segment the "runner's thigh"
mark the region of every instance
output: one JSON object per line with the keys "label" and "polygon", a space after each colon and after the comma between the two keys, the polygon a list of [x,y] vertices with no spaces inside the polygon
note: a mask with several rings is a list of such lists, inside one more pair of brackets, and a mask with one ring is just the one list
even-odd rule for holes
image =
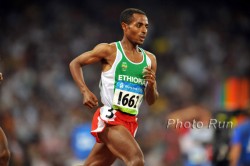
{"label": "runner's thigh", "polygon": [[112,126],[113,125],[107,125],[103,132],[99,133],[99,137],[106,145],[113,154],[119,158],[126,162],[130,161],[136,157],[139,158],[143,158],[143,154],[138,144],[130,133],[124,126],[120,125],[116,125]]}
{"label": "runner's thigh", "polygon": [[93,148],[90,154],[86,160],[84,164],[84,166],[109,166],[114,162],[116,158],[110,151],[105,144],[101,143],[96,143]]}

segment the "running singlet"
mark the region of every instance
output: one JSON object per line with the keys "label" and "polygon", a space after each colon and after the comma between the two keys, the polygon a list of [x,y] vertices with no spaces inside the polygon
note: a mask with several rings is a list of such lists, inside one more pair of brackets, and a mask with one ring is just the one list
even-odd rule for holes
{"label": "running singlet", "polygon": [[148,66],[151,66],[151,61],[144,51],[143,49],[139,48],[143,56],[143,60],[139,63],[135,63],[131,61],[127,58],[120,42],[116,42],[117,53],[116,54],[116,58],[110,70],[101,73],[100,87],[100,91],[101,99],[103,104],[116,110],[119,110],[123,112],[128,114],[137,115],[141,104],[143,99],[144,91],[146,85],[146,81],[143,77],[143,69]]}
{"label": "running singlet", "polygon": [[242,148],[239,161],[238,161],[237,165],[240,166],[249,166],[250,164],[250,120],[248,119],[247,121],[241,124],[240,124],[234,129],[231,142],[233,144],[240,144]]}

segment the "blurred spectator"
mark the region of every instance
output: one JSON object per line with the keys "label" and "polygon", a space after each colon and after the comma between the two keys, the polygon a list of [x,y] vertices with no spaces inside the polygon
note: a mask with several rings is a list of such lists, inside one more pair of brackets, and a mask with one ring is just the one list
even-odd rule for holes
{"label": "blurred spectator", "polygon": [[248,108],[248,111],[243,111],[248,113],[247,114],[248,118],[242,123],[236,126],[233,131],[231,138],[231,142],[230,153],[229,158],[230,156],[230,166],[246,166],[250,165],[250,111]]}
{"label": "blurred spectator", "polygon": [[179,142],[180,149],[181,151],[180,155],[183,160],[183,165],[188,166],[211,166],[212,164],[211,158],[212,154],[212,147],[213,133],[214,129],[209,126],[211,118],[212,118],[211,111],[203,106],[195,105],[191,106],[188,106],[184,108],[175,111],[167,116],[166,120],[167,124],[166,125],[167,129],[171,129],[176,131]]}
{"label": "blurred spectator", "polygon": [[[7,166],[9,164],[10,156],[10,152],[8,146],[8,142],[5,134],[1,127],[0,128],[0,165],[5,166]],[[3,80],[3,76],[1,72],[0,73],[0,86],[2,81]]]}

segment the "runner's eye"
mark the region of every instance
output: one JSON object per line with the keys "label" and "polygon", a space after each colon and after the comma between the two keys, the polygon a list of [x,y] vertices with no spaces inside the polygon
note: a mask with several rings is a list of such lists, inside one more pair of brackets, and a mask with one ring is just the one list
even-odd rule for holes
{"label": "runner's eye", "polygon": [[139,28],[143,25],[141,23],[137,23],[136,26],[138,28]]}

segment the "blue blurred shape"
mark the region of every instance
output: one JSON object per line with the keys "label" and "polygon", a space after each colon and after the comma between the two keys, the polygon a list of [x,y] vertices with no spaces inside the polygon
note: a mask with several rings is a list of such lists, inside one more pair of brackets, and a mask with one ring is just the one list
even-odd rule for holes
{"label": "blue blurred shape", "polygon": [[87,123],[83,124],[76,126],[73,130],[71,138],[71,143],[72,149],[76,158],[80,160],[82,160],[86,159],[95,143],[95,141],[94,137],[90,134],[91,129],[91,125],[90,123]]}

